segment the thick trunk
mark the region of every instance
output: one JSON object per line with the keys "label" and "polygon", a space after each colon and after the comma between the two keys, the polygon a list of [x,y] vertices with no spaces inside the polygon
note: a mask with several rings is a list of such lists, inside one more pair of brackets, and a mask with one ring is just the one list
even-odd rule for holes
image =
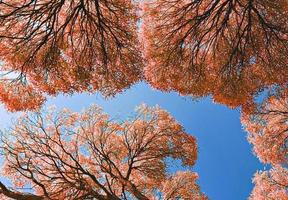
{"label": "thick trunk", "polygon": [[7,197],[17,200],[44,200],[44,197],[37,196],[37,195],[21,193],[19,192],[9,190],[1,181],[0,184],[0,194],[2,194]]}

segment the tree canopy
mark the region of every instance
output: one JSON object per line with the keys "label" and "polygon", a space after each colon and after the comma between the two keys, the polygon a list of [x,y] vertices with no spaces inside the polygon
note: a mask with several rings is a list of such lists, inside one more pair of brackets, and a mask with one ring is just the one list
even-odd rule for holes
{"label": "tree canopy", "polygon": [[271,1],[267,0],[201,0],[193,1],[181,0],[177,1],[163,0],[151,0],[144,5],[144,16],[143,30],[145,50],[145,56],[148,61],[145,71],[145,76],[152,86],[158,89],[166,91],[176,91],[183,95],[202,96],[212,95],[215,101],[234,108],[252,102],[254,96],[264,89],[276,85],[287,85],[288,69],[288,23],[287,18],[288,2],[284,0]]}
{"label": "tree canopy", "polygon": [[138,1],[124,0],[75,0],[71,1],[65,0],[22,0],[16,2],[12,0],[1,0],[0,5],[0,55],[2,76],[0,84],[0,99],[10,111],[31,110],[39,108],[45,100],[45,96],[54,95],[59,93],[70,94],[77,92],[100,92],[106,97],[116,95],[140,80],[144,80],[150,83],[152,87],[165,91],[176,91],[183,95],[190,95],[197,97],[212,95],[215,101],[229,106],[233,108],[253,102],[255,96],[264,89],[276,86],[287,86],[288,66],[288,31],[287,14],[288,4],[286,0],[203,0],[193,1],[181,0],[177,1],[167,0]]}
{"label": "tree canopy", "polygon": [[[254,153],[263,163],[271,165],[271,169],[257,172],[254,177],[255,187],[249,197],[254,200],[269,198],[287,200],[288,93],[288,0],[148,0],[144,1],[122,0],[0,0],[0,102],[4,104],[9,111],[34,111],[36,113],[22,116],[12,128],[3,134],[1,149],[5,158],[4,175],[10,177],[13,183],[14,190],[0,182],[0,193],[4,198],[31,199],[125,199],[207,199],[197,184],[198,175],[190,170],[168,173],[168,159],[180,160],[185,167],[193,166],[197,158],[197,150],[195,138],[184,131],[183,127],[167,112],[157,107],[140,106],[134,118],[121,122],[112,120],[96,105],[79,114],[68,110],[59,111],[44,111],[40,109],[48,96],[55,96],[59,94],[92,93],[100,92],[104,97],[114,96],[140,81],[145,81],[155,88],[165,92],[175,91],[182,95],[197,97],[211,96],[216,103],[221,103],[232,108],[241,107],[243,125],[248,134],[248,140],[253,146]],[[270,95],[259,103],[259,94],[264,91]],[[30,192],[23,191],[24,186],[31,186]]]}
{"label": "tree canopy", "polygon": [[[3,174],[10,179],[17,190],[8,189],[2,182],[0,186],[0,191],[4,196],[19,199],[74,199],[95,199],[104,200],[136,198],[140,200],[157,199],[207,199],[197,184],[198,175],[190,170],[186,171],[169,172],[167,159],[180,160],[184,166],[190,167],[194,165],[197,158],[197,148],[195,138],[184,131],[183,127],[168,113],[158,107],[149,107],[142,105],[137,110],[137,114],[132,118],[121,122],[112,120],[98,106],[92,106],[81,113],[75,113],[69,110],[41,112],[23,116],[4,135],[1,147],[5,160]],[[33,193],[28,194],[20,191],[25,186],[31,186]]]}
{"label": "tree canopy", "polygon": [[270,199],[284,200],[287,199],[288,176],[288,172],[287,168],[284,168],[280,166],[272,168],[268,171],[261,171],[256,173],[253,179],[255,186],[253,190],[249,199],[249,200]]}
{"label": "tree canopy", "polygon": [[128,87],[142,78],[142,69],[143,65],[137,31],[137,5],[128,0],[102,0],[98,1],[86,0],[22,0],[18,1],[10,0],[1,0],[0,5],[0,49],[1,71],[12,75],[3,77],[0,83],[0,98],[6,105],[8,109],[14,111],[38,108],[43,103],[45,95],[55,95],[59,93],[92,92],[100,91],[105,96],[112,96]]}
{"label": "tree canopy", "polygon": [[248,133],[248,141],[252,144],[255,155],[264,163],[273,165],[270,170],[262,171],[256,173],[253,179],[255,186],[250,197],[251,200],[266,199],[276,199],[283,200],[287,199],[288,178],[288,173],[287,169],[288,163],[288,115],[288,101],[287,94],[280,96],[274,96],[270,97],[252,113],[243,113],[242,122]]}

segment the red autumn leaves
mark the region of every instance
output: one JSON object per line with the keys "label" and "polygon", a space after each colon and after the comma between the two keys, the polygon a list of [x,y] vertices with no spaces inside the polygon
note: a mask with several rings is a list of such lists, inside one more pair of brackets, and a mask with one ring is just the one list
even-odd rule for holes
{"label": "red autumn leaves", "polygon": [[[209,0],[187,1],[153,0],[139,3],[127,0],[32,0],[5,0],[0,2],[0,66],[2,74],[0,82],[0,100],[9,111],[39,110],[47,96],[85,92],[93,93],[99,92],[106,97],[114,96],[140,81],[146,81],[152,87],[166,92],[175,91],[182,95],[197,97],[211,96],[215,102],[227,105],[232,108],[242,107],[242,122],[248,133],[248,141],[253,144],[253,150],[263,163],[272,164],[272,170],[256,173],[254,180],[255,186],[250,199],[285,199],[287,184],[287,164],[288,104],[287,100],[288,54],[288,2],[284,0]],[[138,119],[120,124],[108,122],[107,116],[92,106],[84,115],[61,111],[57,120],[47,119],[51,124],[47,125],[41,122],[46,115],[40,113],[35,116],[37,120],[32,125],[29,116],[22,118],[11,133],[15,137],[13,141],[5,140],[6,174],[12,174],[16,185],[32,184],[35,188],[35,195],[28,195],[11,190],[0,184],[1,192],[8,197],[15,197],[41,199],[58,197],[69,198],[78,198],[119,199],[128,195],[143,199],[156,198],[154,188],[165,198],[206,199],[195,182],[197,174],[190,172],[180,172],[170,176],[164,173],[166,166],[163,159],[168,156],[181,159],[184,165],[192,166],[197,158],[196,146],[194,138],[185,133],[180,125],[168,114],[160,109],[142,109]],[[258,105],[255,100],[264,91],[270,95]],[[140,159],[138,164],[134,166],[136,157]],[[94,152],[97,146],[104,147],[98,151]],[[119,143],[112,143],[107,140],[114,140]],[[138,149],[144,150],[137,154]],[[37,146],[37,151],[32,150]],[[119,152],[116,156],[113,152]],[[83,152],[82,147],[87,149]]]}
{"label": "red autumn leaves", "polygon": [[[1,71],[12,72],[12,75],[4,76],[1,81],[0,88],[3,88],[0,97],[2,101],[10,111],[27,110],[39,108],[43,102],[44,96],[62,93],[69,94],[77,92],[100,92],[105,96],[112,96],[124,90],[142,78],[143,61],[141,56],[140,45],[137,35],[137,25],[138,17],[135,12],[137,8],[132,2],[124,0],[102,1],[81,0],[77,1],[48,1],[44,0],[32,1],[20,1],[8,0],[0,3],[0,49]],[[26,99],[20,98],[15,102],[14,96],[7,91],[19,90],[19,96],[30,96]],[[16,74],[17,78],[9,79]],[[29,102],[34,105],[25,106]]]}
{"label": "red autumn leaves", "polygon": [[257,172],[254,177],[253,181],[255,185],[250,197],[251,200],[266,199],[264,198],[273,199],[278,199],[283,200],[287,199],[288,173],[287,166],[288,162],[287,157],[288,151],[287,147],[288,129],[288,101],[287,96],[281,97],[271,97],[264,102],[253,114],[244,113],[242,117],[242,122],[248,133],[248,140],[253,146],[253,150],[256,156],[264,163],[272,165],[271,170]]}
{"label": "red autumn leaves", "polygon": [[43,199],[83,199],[115,200],[135,198],[140,200],[157,199],[173,199],[177,198],[201,200],[207,200],[206,196],[201,192],[197,182],[198,177],[197,173],[190,171],[179,171],[173,174],[167,172],[169,165],[166,159],[181,160],[183,166],[190,167],[194,165],[197,158],[197,150],[196,139],[184,131],[183,127],[168,113],[158,107],[148,107],[143,105],[138,108],[135,116],[129,120],[121,122],[114,121],[97,106],[92,106],[81,113],[77,113],[67,110],[58,111],[52,110],[45,112],[22,116],[11,130],[7,131],[2,140],[2,145],[1,149],[5,158],[3,174],[11,179],[15,188],[22,188],[26,185],[30,185],[35,193],[31,194],[24,193],[19,190],[11,190],[0,184],[0,194],[3,194],[2,198],[8,197],[13,198],[34,200]]}
{"label": "red autumn leaves", "polygon": [[[0,47],[1,71],[11,73],[2,77],[0,86],[1,90],[0,98],[10,111],[27,110],[39,108],[47,95],[56,95],[60,93],[69,94],[77,92],[99,92],[108,97],[121,92],[137,82],[143,80],[147,81],[152,87],[165,91],[176,91],[183,95],[191,95],[197,97],[211,95],[215,101],[233,107],[249,105],[253,102],[255,96],[264,89],[276,86],[283,88],[287,82],[288,27],[287,20],[287,1],[283,0],[272,1],[259,1],[243,0],[239,1],[211,0],[189,1],[184,0],[176,1],[157,0],[140,3],[125,0],[93,1],[89,0],[67,1],[63,0],[53,1],[39,0],[35,1],[19,1],[7,0],[0,3]],[[26,98],[15,99],[15,95],[11,94],[9,90],[15,90]]]}

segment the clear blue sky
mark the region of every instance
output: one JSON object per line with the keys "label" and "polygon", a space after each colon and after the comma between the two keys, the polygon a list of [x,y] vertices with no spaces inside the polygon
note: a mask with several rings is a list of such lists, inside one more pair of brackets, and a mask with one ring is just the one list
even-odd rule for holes
{"label": "clear blue sky", "polygon": [[[152,106],[157,104],[172,114],[185,128],[186,132],[190,133],[197,138],[199,151],[199,157],[193,170],[199,173],[200,178],[199,183],[203,192],[212,200],[246,200],[253,187],[251,180],[254,173],[258,170],[264,169],[263,167],[252,153],[251,148],[246,139],[246,134],[243,130],[240,123],[240,115],[239,111],[230,109],[222,105],[215,104],[208,98],[195,101],[187,97],[182,97],[174,93],[164,93],[152,89],[148,86],[144,84],[138,84],[129,89],[125,92],[111,99],[105,100],[99,95],[90,95],[84,94],[67,97],[60,96],[48,100],[46,106],[55,104],[59,109],[64,108],[69,108],[75,111],[80,111],[92,104],[100,105],[103,109],[113,117],[119,117],[123,119],[133,113],[135,107],[141,103],[145,103]],[[12,115],[5,112],[1,106],[0,115],[1,119],[0,126],[3,127],[8,125]]]}

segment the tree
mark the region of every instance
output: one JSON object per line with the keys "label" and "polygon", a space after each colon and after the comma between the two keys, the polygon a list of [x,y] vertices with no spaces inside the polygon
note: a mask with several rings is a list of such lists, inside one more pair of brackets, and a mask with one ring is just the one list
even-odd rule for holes
{"label": "tree", "polygon": [[262,162],[271,164],[275,165],[280,164],[288,165],[288,156],[287,158],[288,150],[287,146],[288,142],[288,97],[286,96],[278,97],[272,96],[265,101],[254,113],[243,113],[242,118],[242,122],[248,133],[248,141],[253,144],[253,148],[255,153]]}
{"label": "tree", "polygon": [[[12,111],[36,109],[43,103],[45,95],[54,95],[58,93],[91,92],[99,91],[105,96],[110,96],[120,92],[142,78],[142,59],[137,32],[137,5],[134,1],[126,0],[54,0],[50,1],[46,0],[0,0],[0,61],[4,61],[0,65],[3,74],[0,84],[0,100]],[[10,93],[15,90],[18,94]],[[17,103],[13,102],[17,97]]]}
{"label": "tree", "polygon": [[253,181],[255,186],[250,196],[250,200],[264,200],[269,199],[286,200],[288,196],[288,172],[287,168],[288,160],[288,151],[287,147],[288,141],[288,102],[287,91],[277,96],[271,96],[267,99],[252,112],[250,111],[243,112],[241,120],[248,134],[248,141],[253,145],[253,149],[257,157],[263,162],[272,165],[271,169],[267,171],[257,172],[254,176]]}
{"label": "tree", "polygon": [[145,68],[145,76],[153,87],[167,91],[177,91],[183,95],[192,95],[198,97],[212,95],[214,101],[225,104],[233,108],[253,101],[253,97],[267,87],[287,85],[288,66],[288,2],[284,0],[195,0],[191,1],[183,0],[174,1],[170,0],[154,0],[144,4],[144,17],[143,30],[145,49],[145,55],[148,64]]}
{"label": "tree", "polygon": [[14,188],[22,188],[31,186],[31,194],[7,188],[4,184],[0,184],[0,191],[4,196],[14,198],[17,194],[20,200],[29,196],[28,200],[49,199],[97,199],[102,200],[130,199],[134,198],[142,200],[155,199],[208,199],[201,191],[196,182],[198,177],[197,173],[190,171],[179,171],[175,173],[168,173],[169,165],[166,159],[180,160],[184,166],[192,167],[197,159],[197,150],[195,138],[185,132],[182,126],[168,113],[158,107],[148,107],[144,105],[137,108],[137,113],[134,117],[122,122],[111,120],[98,106],[92,106],[80,114],[67,110],[59,112],[53,111],[41,112],[22,116],[11,129],[7,130],[3,136],[1,149],[5,159],[3,171],[4,175],[12,180]]}
{"label": "tree", "polygon": [[253,190],[249,199],[252,200],[264,200],[268,199],[277,200],[286,200],[288,195],[287,191],[288,185],[288,169],[284,168],[278,166],[269,170],[270,171],[258,172],[256,173],[254,178],[253,181],[255,184],[255,186]]}

